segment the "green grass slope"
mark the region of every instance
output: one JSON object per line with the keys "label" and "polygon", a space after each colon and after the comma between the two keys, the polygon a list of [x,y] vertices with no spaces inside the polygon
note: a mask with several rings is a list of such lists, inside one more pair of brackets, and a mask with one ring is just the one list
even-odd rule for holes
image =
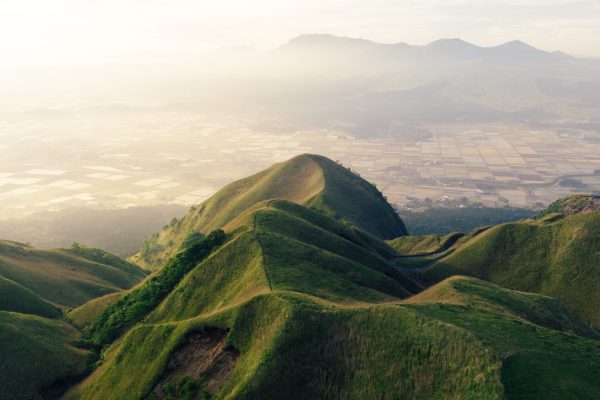
{"label": "green grass slope", "polygon": [[457,232],[445,234],[446,235],[438,234],[402,236],[388,241],[386,242],[399,253],[403,255],[426,255],[439,252],[446,250],[463,238],[464,234]]}
{"label": "green grass slope", "polygon": [[[192,397],[204,392],[212,398],[263,399],[349,398],[508,399],[595,399],[600,393],[600,342],[586,335],[595,335],[563,308],[558,316],[553,312],[557,302],[544,296],[519,293],[471,278],[452,278],[408,301],[374,305],[344,306],[295,292],[281,291],[260,294],[216,312],[208,311],[191,318],[176,319],[168,322],[145,321],[130,331],[106,352],[104,365],[68,394],[67,398],[99,399],[106,398],[123,399],[156,398],[156,386],[176,363],[173,358],[191,335],[214,329],[225,331],[224,348],[233,349],[238,356],[226,371],[215,365],[188,386]],[[185,349],[188,354],[198,350],[205,359],[216,349],[203,348],[201,342]],[[532,365],[544,368],[527,369]]]}
{"label": "green grass slope", "polygon": [[41,298],[31,291],[10,280],[0,276],[0,310],[5,311],[10,311],[18,313],[31,314],[51,318],[58,318],[61,314],[60,310],[51,304]]}
{"label": "green grass slope", "polygon": [[292,291],[316,296],[331,301],[349,304],[385,302],[407,297],[421,289],[416,283],[386,260],[396,253],[383,242],[368,234],[319,213],[293,203],[281,200],[275,200],[262,203],[228,225],[230,233],[225,244],[190,271],[173,290],[146,319],[150,321],[169,321],[194,317],[199,314],[238,304],[258,294],[274,291]]}
{"label": "green grass slope", "polygon": [[452,275],[470,275],[493,282],[512,289],[534,292],[556,297],[562,304],[595,329],[600,328],[600,310],[597,306],[600,302],[600,211],[570,215],[548,223],[543,219],[501,225],[491,228],[467,242],[447,257],[437,262],[422,273],[427,280],[436,282]]}
{"label": "green grass slope", "polygon": [[224,227],[247,210],[267,200],[280,199],[307,206],[337,220],[353,225],[370,234],[384,239],[388,239],[406,234],[406,228],[392,208],[375,187],[352,172],[323,156],[305,154],[275,165],[250,177],[231,183],[204,202],[192,208],[189,213],[176,223],[169,226],[163,231],[151,237],[133,259],[135,263],[151,270],[156,269],[179,251],[187,238],[196,233],[206,234],[215,229]]}
{"label": "green grass slope", "polygon": [[38,316],[0,311],[0,399],[34,399],[51,398],[60,393],[62,387],[61,382],[66,383],[75,378],[79,377],[87,371],[88,352],[77,348],[73,345],[79,334],[74,328],[62,320],[43,318]]}
{"label": "green grass slope", "polygon": [[[600,394],[600,342],[596,333],[554,298],[506,289],[474,278],[452,277],[414,296],[416,284],[388,261],[396,252],[385,243],[349,225],[292,202],[275,200],[259,203],[230,222],[224,242],[185,273],[160,302],[142,314],[118,336],[105,343],[100,367],[65,395],[69,398],[96,399],[184,398],[247,399],[365,398],[492,399],[596,399]],[[165,273],[176,261],[192,249],[188,248],[152,277]],[[472,236],[474,240],[489,233],[485,231]],[[137,310],[137,305],[129,301],[127,308]]]}
{"label": "green grass slope", "polygon": [[29,290],[46,301],[65,308],[77,306],[91,299],[110,293],[129,288],[146,276],[145,272],[137,267],[100,250],[81,248],[74,250],[57,249],[53,250],[40,250],[23,244],[6,241],[0,241],[0,276],[10,280]]}

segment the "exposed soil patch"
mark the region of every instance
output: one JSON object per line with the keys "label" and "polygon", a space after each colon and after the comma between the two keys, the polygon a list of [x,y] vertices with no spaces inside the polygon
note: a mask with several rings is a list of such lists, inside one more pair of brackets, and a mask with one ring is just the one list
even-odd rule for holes
{"label": "exposed soil patch", "polygon": [[[225,348],[225,340],[228,334],[227,330],[211,327],[204,327],[201,329],[191,333],[179,347],[171,354],[167,368],[149,396],[148,399],[165,399],[171,397],[168,393],[177,390],[183,390],[195,392],[189,398],[193,399],[200,398],[200,394],[204,392],[214,394],[227,382],[232,372],[239,354],[238,350],[232,347]],[[184,384],[189,389],[183,389]]]}

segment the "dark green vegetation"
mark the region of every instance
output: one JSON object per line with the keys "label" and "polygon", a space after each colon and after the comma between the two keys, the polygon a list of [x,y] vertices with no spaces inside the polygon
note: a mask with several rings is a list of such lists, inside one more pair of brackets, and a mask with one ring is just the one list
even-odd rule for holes
{"label": "dark green vegetation", "polygon": [[[362,180],[354,198],[350,195],[359,177],[332,162],[330,177],[322,181],[323,166],[331,163],[316,156],[301,156],[247,179],[232,184],[157,235],[146,246],[147,266],[155,265],[157,270],[132,289],[98,298],[68,313],[73,322],[86,333],[79,343],[94,346],[99,357],[92,373],[67,390],[66,399],[159,399],[182,398],[245,399],[505,399],[597,399],[600,395],[600,340],[594,324],[598,271],[600,212],[567,215],[556,212],[533,219],[460,234],[405,236],[383,242],[383,231],[395,226],[403,235],[402,223],[395,220],[376,230],[365,218],[384,218],[390,206],[381,203],[376,190]],[[70,347],[43,361],[48,366],[62,358],[73,360],[69,376],[85,371],[87,352]],[[58,393],[59,384],[46,375],[49,384],[23,374],[46,393]],[[75,249],[90,259],[104,258],[103,253]],[[76,334],[54,342],[57,347],[76,339]],[[511,289],[523,284],[530,293]],[[458,274],[479,276],[497,284]],[[23,292],[8,281],[11,290]],[[73,328],[57,320],[65,330]]]}
{"label": "dark green vegetation", "polygon": [[364,231],[383,239],[390,239],[407,233],[403,223],[381,194],[375,187],[344,167],[322,156],[305,154],[276,165],[250,177],[229,184],[209,199],[195,207],[175,225],[168,227],[145,243],[140,252],[133,258],[134,262],[146,268],[153,270],[165,263],[168,259],[179,251],[182,243],[190,234],[197,232],[206,234],[212,230],[223,227],[251,207],[263,201],[274,199],[281,199],[290,201],[320,212],[334,219],[354,225]]}
{"label": "dark green vegetation", "polygon": [[165,297],[186,274],[223,242],[225,234],[220,229],[212,232],[204,239],[192,245],[182,252],[178,254],[161,269],[140,286],[134,289],[106,308],[98,317],[93,324],[86,329],[84,337],[95,347],[101,347],[109,344],[127,329],[137,323]]}
{"label": "dark green vegetation", "polygon": [[534,217],[538,212],[529,209],[521,208],[494,208],[471,206],[461,208],[444,208],[432,207],[417,211],[400,210],[399,214],[412,235],[439,234],[447,234],[453,232],[468,232],[478,227],[494,225]]}
{"label": "dark green vegetation", "polygon": [[61,393],[71,384],[89,371],[90,354],[85,350],[76,348],[74,344],[81,334],[65,320],[63,313],[65,308],[76,306],[105,293],[115,293],[128,288],[146,276],[141,269],[104,251],[75,245],[72,249],[40,250],[15,242],[1,241],[0,249],[0,399],[27,399],[47,397],[52,398]]}

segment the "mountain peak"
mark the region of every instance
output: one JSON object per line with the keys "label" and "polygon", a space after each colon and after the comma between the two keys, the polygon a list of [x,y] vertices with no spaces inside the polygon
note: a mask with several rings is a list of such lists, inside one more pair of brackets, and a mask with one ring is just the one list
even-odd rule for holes
{"label": "mountain peak", "polygon": [[[182,239],[194,232],[201,232],[205,234],[217,228],[227,228],[228,224],[250,211],[271,200],[285,200],[308,208],[382,239],[388,239],[407,234],[406,229],[402,221],[376,187],[351,170],[323,156],[314,154],[301,154],[283,162],[274,165],[249,177],[234,182],[226,186],[204,202],[194,207],[176,226],[167,228],[158,238],[159,243],[166,251],[168,256],[175,252]],[[159,259],[153,256],[145,257],[140,252],[137,262],[151,269],[161,264]]]}
{"label": "mountain peak", "polygon": [[439,39],[430,43],[426,45],[426,47],[435,48],[478,48],[480,47],[459,38],[442,38],[444,39]]}
{"label": "mountain peak", "polygon": [[498,48],[512,49],[519,50],[527,50],[542,51],[522,41],[518,40],[514,40],[502,44],[495,47]]}
{"label": "mountain peak", "polygon": [[331,35],[332,34],[303,34],[291,39],[286,46],[355,46],[357,45],[361,46],[374,44],[375,43],[364,39],[362,39]]}

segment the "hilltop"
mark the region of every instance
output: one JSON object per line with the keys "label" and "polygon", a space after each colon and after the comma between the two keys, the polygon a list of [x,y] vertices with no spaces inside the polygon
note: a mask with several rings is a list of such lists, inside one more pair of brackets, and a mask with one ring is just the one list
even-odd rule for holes
{"label": "hilltop", "polygon": [[404,224],[376,187],[341,165],[319,155],[303,154],[269,168],[247,178],[231,183],[204,202],[194,207],[182,219],[151,238],[132,260],[139,265],[151,270],[155,269],[180,250],[179,245],[193,234],[206,234],[212,230],[224,227],[235,218],[249,208],[267,200],[278,199],[290,201],[320,212],[334,219],[356,227],[381,239],[388,239],[407,234]]}

